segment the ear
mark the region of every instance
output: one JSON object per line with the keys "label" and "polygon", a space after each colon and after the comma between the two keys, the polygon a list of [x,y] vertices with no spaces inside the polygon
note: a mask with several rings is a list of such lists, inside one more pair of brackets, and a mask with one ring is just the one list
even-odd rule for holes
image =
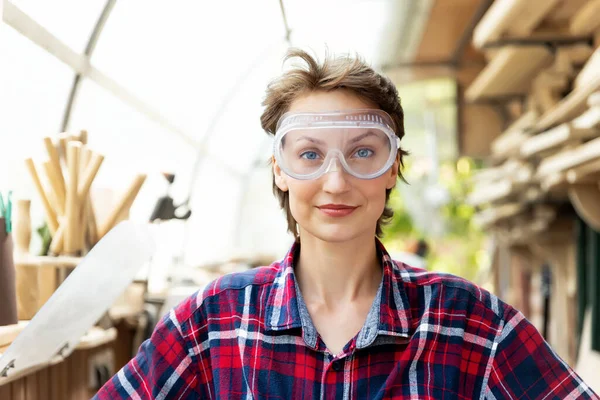
{"label": "ear", "polygon": [[273,173],[275,181],[276,184],[278,188],[284,192],[288,191],[289,188],[287,182],[287,174],[283,173],[276,160],[273,157],[272,161],[273,169]]}
{"label": "ear", "polygon": [[387,181],[386,187],[387,189],[391,189],[395,187],[397,181],[398,175],[399,162],[399,158],[398,156],[390,169],[390,174]]}

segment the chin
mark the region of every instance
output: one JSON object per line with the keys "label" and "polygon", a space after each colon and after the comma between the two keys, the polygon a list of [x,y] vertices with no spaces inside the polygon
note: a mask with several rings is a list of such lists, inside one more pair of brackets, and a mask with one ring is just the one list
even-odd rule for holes
{"label": "chin", "polygon": [[313,230],[307,231],[308,234],[325,242],[334,243],[341,243],[349,241],[361,236],[364,235],[364,232],[359,232],[358,230],[343,226],[329,226],[323,227],[323,226]]}

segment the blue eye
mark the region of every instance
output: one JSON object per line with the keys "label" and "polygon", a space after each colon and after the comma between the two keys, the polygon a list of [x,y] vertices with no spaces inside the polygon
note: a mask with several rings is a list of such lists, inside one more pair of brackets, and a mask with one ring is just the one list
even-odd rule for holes
{"label": "blue eye", "polygon": [[374,152],[372,150],[364,148],[360,149],[355,153],[359,158],[366,158],[372,156]]}
{"label": "blue eye", "polygon": [[310,160],[315,160],[318,158],[318,154],[316,152],[312,151],[307,151],[301,154],[301,158],[307,159]]}

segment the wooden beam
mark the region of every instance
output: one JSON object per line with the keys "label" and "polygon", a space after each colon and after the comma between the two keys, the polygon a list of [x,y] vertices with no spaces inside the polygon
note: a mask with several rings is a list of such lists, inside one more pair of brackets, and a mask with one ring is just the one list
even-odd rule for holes
{"label": "wooden beam", "polygon": [[569,198],[578,214],[585,220],[588,225],[592,226],[595,230],[600,231],[600,189],[597,184],[576,184],[569,187]]}
{"label": "wooden beam", "polygon": [[541,69],[550,64],[553,58],[552,54],[548,48],[544,46],[529,46],[525,47],[517,46],[506,46],[501,49],[497,55],[484,69],[470,86],[465,93],[465,98],[469,101],[476,101],[485,98],[501,97],[503,96],[527,93],[532,80]]}
{"label": "wooden beam", "polygon": [[521,146],[521,155],[526,158],[531,157],[547,150],[561,146],[575,140],[585,139],[597,135],[597,131],[593,129],[580,129],[574,128],[570,123],[565,123],[547,131],[531,137],[524,142]]}
{"label": "wooden beam", "polygon": [[534,125],[538,116],[537,112],[530,110],[516,120],[497,138],[491,143],[492,154],[500,156],[507,156],[513,152],[518,154],[518,150],[520,146],[530,135],[523,133]]}
{"label": "wooden beam", "polygon": [[539,201],[543,199],[545,194],[545,193],[540,187],[536,186],[529,186],[526,190],[521,192],[521,196],[522,200],[528,203],[534,203]]}
{"label": "wooden beam", "polygon": [[497,166],[499,167],[488,168],[480,170],[474,173],[472,179],[475,184],[483,183],[483,184],[487,183],[491,181],[495,181],[505,177],[505,171],[502,166]]}
{"label": "wooden beam", "polygon": [[600,46],[588,61],[578,76],[575,83],[575,88],[554,108],[544,114],[537,123],[535,129],[538,131],[543,131],[555,125],[566,122],[581,113],[585,109],[587,100],[592,94],[600,89]]}
{"label": "wooden beam", "polygon": [[[572,184],[582,182],[588,180],[588,177],[593,176],[598,177],[598,174],[600,174],[600,159],[584,164],[572,169],[568,170],[566,174],[567,181]],[[596,181],[600,181],[600,179],[596,179]]]}
{"label": "wooden beam", "polygon": [[600,0],[590,0],[577,12],[570,22],[569,27],[570,33],[574,35],[585,35],[592,34],[596,29],[600,28]]}
{"label": "wooden beam", "polygon": [[574,128],[579,129],[596,129],[600,127],[600,106],[593,106],[585,112],[578,117],[572,120],[571,124]]}
{"label": "wooden beam", "polygon": [[581,71],[575,79],[574,84],[574,88],[581,88],[589,85],[593,83],[596,78],[600,75],[600,47],[593,52],[589,59]]}
{"label": "wooden beam", "polygon": [[505,179],[495,183],[486,185],[479,185],[471,194],[467,200],[469,204],[478,205],[499,200],[510,196],[515,189],[513,182],[508,179]]}
{"label": "wooden beam", "polygon": [[486,209],[478,213],[474,217],[474,222],[483,228],[487,227],[501,220],[509,218],[519,214],[520,213],[525,210],[525,205],[521,203],[510,203]]}
{"label": "wooden beam", "polygon": [[537,175],[540,177],[544,177],[556,172],[566,172],[566,170],[574,168],[578,166],[595,160],[600,158],[600,137],[579,146],[576,148],[563,151],[557,154],[544,159],[540,164],[537,171]]}
{"label": "wooden beam", "polygon": [[546,177],[540,182],[540,186],[543,191],[547,193],[567,188],[566,187],[566,174],[562,173],[553,173]]}
{"label": "wooden beam", "polygon": [[489,43],[497,40],[507,33],[514,35],[528,36],[555,5],[560,1],[558,0],[496,0],[488,10],[474,30],[473,38],[473,42],[476,47],[480,48]]}

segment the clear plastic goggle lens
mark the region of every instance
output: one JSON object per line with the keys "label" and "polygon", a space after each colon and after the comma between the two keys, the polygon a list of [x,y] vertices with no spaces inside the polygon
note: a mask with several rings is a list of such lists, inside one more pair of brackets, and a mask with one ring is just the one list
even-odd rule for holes
{"label": "clear plastic goggle lens", "polygon": [[281,156],[286,167],[290,169],[292,173],[299,175],[312,175],[323,167],[326,161],[330,162],[333,157],[338,158],[344,167],[359,175],[370,175],[378,172],[385,167],[393,148],[388,137],[384,132],[370,129],[359,128],[355,129],[305,129],[289,131],[281,140]]}
{"label": "clear plastic goggle lens", "polygon": [[274,156],[285,173],[297,179],[314,179],[329,171],[336,170],[338,164],[351,175],[363,179],[373,179],[387,171],[392,165],[396,157],[399,141],[392,128],[391,117],[381,110],[351,110],[346,111],[323,113],[290,113],[283,116],[279,122],[274,144]]}

